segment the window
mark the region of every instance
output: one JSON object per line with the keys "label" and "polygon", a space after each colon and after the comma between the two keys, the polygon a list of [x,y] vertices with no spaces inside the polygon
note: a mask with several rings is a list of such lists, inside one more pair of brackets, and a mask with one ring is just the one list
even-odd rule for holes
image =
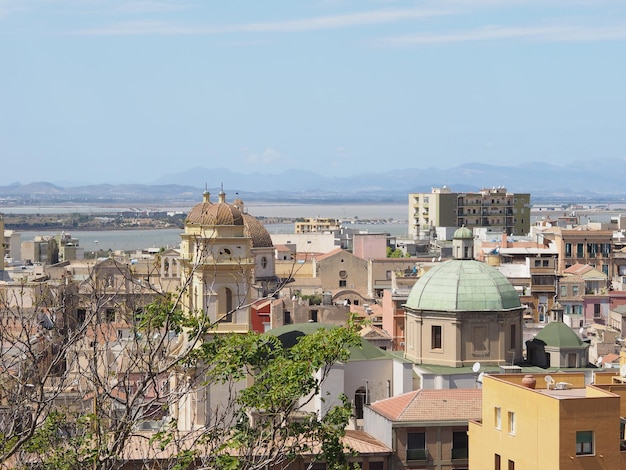
{"label": "window", "polygon": [[108,322],[114,322],[115,320],[115,310],[111,308],[107,308],[105,314],[105,321]]}
{"label": "window", "polygon": [[468,436],[466,431],[459,431],[457,432],[453,432],[452,447],[452,459],[468,459]]}
{"label": "window", "polygon": [[537,259],[535,260],[534,261],[534,266],[536,267],[540,267],[541,260]]}
{"label": "window", "polygon": [[560,296],[563,297],[567,297],[568,289],[567,290],[567,285],[561,285],[560,288]]}
{"label": "window", "polygon": [[266,268],[268,263],[267,264],[267,259],[265,256],[261,258],[261,266],[263,269]]}
{"label": "window", "polygon": [[339,287],[346,287],[347,285],[347,281],[342,279],[340,279],[339,282]]}
{"label": "window", "polygon": [[589,455],[593,454],[593,431],[576,431],[576,455]]}
{"label": "window", "polygon": [[596,317],[596,318],[601,316],[601,304],[597,303],[595,304],[594,305],[594,317]]}
{"label": "window", "polygon": [[549,267],[549,260],[547,259],[543,260],[542,261],[542,266],[545,267]]}
{"label": "window", "polygon": [[442,347],[442,327],[439,325],[433,325],[431,329],[431,349],[441,349]]}
{"label": "window", "polygon": [[232,322],[233,298],[232,290],[228,288],[224,288],[220,293],[220,295],[218,298],[218,322]]}
{"label": "window", "polygon": [[517,341],[515,340],[517,339],[516,324],[511,324],[510,327],[510,349],[515,349]]}
{"label": "window", "polygon": [[515,413],[510,411],[508,413],[508,430],[509,434],[514,435],[515,433],[515,429],[516,425],[515,420]]}
{"label": "window", "polygon": [[494,454],[494,469],[496,470],[500,470],[501,468],[501,458],[499,454]]}
{"label": "window", "polygon": [[576,256],[579,257],[583,257],[584,253],[584,247],[583,243],[577,243],[577,249]]}
{"label": "window", "polygon": [[565,256],[567,257],[571,257],[572,255],[572,244],[570,243],[566,243],[565,246]]}
{"label": "window", "polygon": [[499,407],[495,407],[494,410],[494,420],[495,428],[499,430],[501,429],[501,408]]}
{"label": "window", "polygon": [[572,288],[572,295],[574,296],[578,296],[579,294],[579,286],[575,285],[573,285]]}
{"label": "window", "polygon": [[515,470],[515,465],[514,461],[510,460],[508,460],[508,470]]}
{"label": "window", "polygon": [[407,432],[407,456],[406,460],[427,460],[427,454],[425,444],[425,432]]}

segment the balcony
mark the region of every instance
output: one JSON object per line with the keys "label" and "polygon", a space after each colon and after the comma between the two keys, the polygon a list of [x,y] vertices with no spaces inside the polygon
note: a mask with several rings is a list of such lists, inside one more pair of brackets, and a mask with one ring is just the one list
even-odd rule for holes
{"label": "balcony", "polygon": [[427,458],[428,454],[426,449],[407,449],[407,461],[423,461],[427,460]]}

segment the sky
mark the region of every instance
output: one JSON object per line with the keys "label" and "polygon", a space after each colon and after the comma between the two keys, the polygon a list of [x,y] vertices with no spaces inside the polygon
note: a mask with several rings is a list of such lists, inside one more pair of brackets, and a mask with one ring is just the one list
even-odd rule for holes
{"label": "sky", "polygon": [[195,168],[227,168],[237,172],[275,174],[290,169],[346,175],[409,168],[449,168],[468,162],[509,166],[537,160],[563,166],[572,162],[626,158],[626,3],[622,0],[230,0],[0,0],[0,185],[46,181],[64,185],[102,183],[152,183],[167,175]]}

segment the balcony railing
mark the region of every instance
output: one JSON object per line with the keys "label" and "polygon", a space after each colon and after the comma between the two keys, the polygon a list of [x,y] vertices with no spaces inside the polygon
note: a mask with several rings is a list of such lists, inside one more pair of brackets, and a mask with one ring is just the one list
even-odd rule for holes
{"label": "balcony railing", "polygon": [[427,460],[427,450],[425,449],[407,449],[407,460],[420,460],[422,461]]}

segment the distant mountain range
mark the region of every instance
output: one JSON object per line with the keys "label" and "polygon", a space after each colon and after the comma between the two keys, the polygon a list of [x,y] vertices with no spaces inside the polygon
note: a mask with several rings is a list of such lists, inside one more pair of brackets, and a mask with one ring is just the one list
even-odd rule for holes
{"label": "distant mountain range", "polygon": [[381,172],[355,172],[349,175],[321,174],[307,171],[293,170],[271,174],[244,174],[221,168],[212,169],[196,167],[183,172],[167,174],[152,184],[107,184],[64,187],[44,182],[24,184],[18,183],[0,187],[0,198],[6,202],[25,203],[60,203],[69,202],[92,203],[184,203],[198,201],[206,186],[215,195],[222,184],[230,200],[237,195],[245,201],[284,202],[405,202],[409,192],[429,192],[432,187],[449,186],[454,192],[475,191],[485,187],[504,186],[511,192],[530,193],[534,202],[544,201],[557,202],[594,202],[626,200],[626,161],[615,159],[571,164],[564,167],[537,162],[508,166],[497,166],[474,163],[469,163],[448,169],[431,168],[423,169],[411,168]]}

